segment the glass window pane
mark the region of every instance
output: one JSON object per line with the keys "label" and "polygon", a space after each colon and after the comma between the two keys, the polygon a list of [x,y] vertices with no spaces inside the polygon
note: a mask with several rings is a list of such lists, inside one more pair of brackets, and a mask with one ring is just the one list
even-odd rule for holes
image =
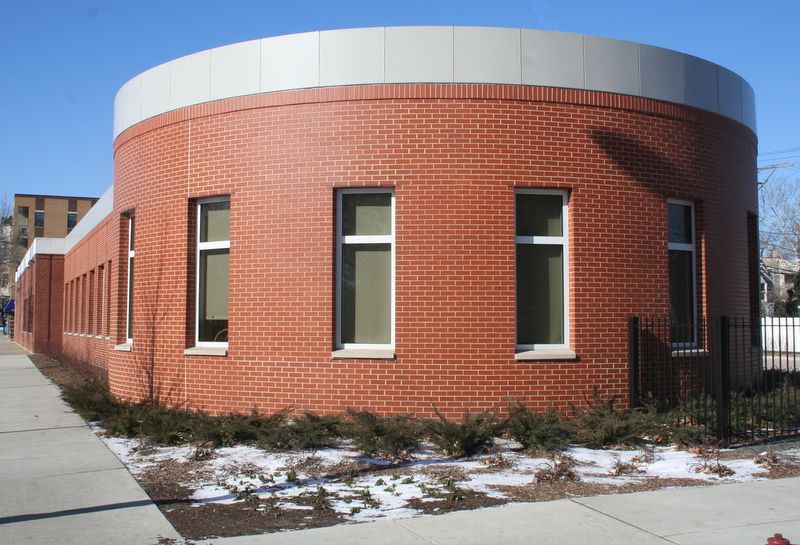
{"label": "glass window pane", "polygon": [[127,338],[133,338],[132,331],[133,307],[134,277],[134,259],[132,256],[128,261],[128,298],[127,321]]}
{"label": "glass window pane", "polygon": [[563,232],[562,225],[563,199],[562,195],[550,195],[518,193],[516,197],[516,236],[561,236]]}
{"label": "glass window pane", "polygon": [[343,216],[342,221],[342,234],[346,236],[355,235],[391,235],[391,193],[366,193],[364,194],[342,194],[342,201]]}
{"label": "glass window pane", "polygon": [[134,251],[134,245],[135,223],[135,219],[132,215],[129,220],[129,251]]}
{"label": "glass window pane", "polygon": [[671,203],[668,206],[669,238],[669,242],[678,243],[684,243],[688,244],[692,243],[692,235],[691,206]]}
{"label": "glass window pane", "polygon": [[517,342],[522,345],[535,344],[564,344],[564,320],[563,247],[559,245],[543,245],[517,244]]}
{"label": "glass window pane", "polygon": [[226,241],[230,239],[229,232],[229,211],[230,205],[229,201],[221,201],[212,203],[202,204],[200,216],[200,242]]}
{"label": "glass window pane", "polygon": [[67,229],[69,230],[73,229],[76,226],[77,222],[77,213],[73,212],[68,212],[67,217]]}
{"label": "glass window pane", "polygon": [[43,228],[44,226],[44,212],[42,211],[36,211],[35,214],[35,227],[38,228]]}
{"label": "glass window pane", "polygon": [[198,340],[204,342],[227,342],[228,312],[228,291],[229,249],[205,251],[200,253],[199,306],[199,317]]}
{"label": "glass window pane", "polygon": [[349,244],[343,246],[342,264],[341,309],[341,343],[387,344],[391,343],[391,253],[389,244],[373,244],[367,245]]}
{"label": "glass window pane", "polygon": [[672,250],[669,253],[670,312],[672,327],[672,342],[693,342],[694,318],[694,273],[692,265],[692,252]]}

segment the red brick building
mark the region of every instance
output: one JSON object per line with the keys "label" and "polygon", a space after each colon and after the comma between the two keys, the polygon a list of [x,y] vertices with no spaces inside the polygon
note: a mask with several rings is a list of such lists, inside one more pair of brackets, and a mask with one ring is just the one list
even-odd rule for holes
{"label": "red brick building", "polygon": [[[502,405],[512,398],[540,408],[581,404],[595,386],[604,395],[628,396],[626,319],[632,315],[669,316],[683,325],[709,314],[751,315],[759,304],[755,273],[756,143],[752,90],[738,75],[700,59],[655,47],[578,35],[495,28],[409,27],[320,32],[258,40],[190,55],[141,74],[122,87],[115,102],[115,184],[65,241],[63,272],[44,297],[38,284],[24,297],[51,301],[63,334],[45,349],[103,370],[115,395],[136,400],[148,396],[213,412],[277,410],[289,406],[327,412],[350,407],[428,415],[436,406],[447,414]],[[684,349],[703,349],[690,326],[665,341]],[[42,275],[37,266],[20,267],[21,287]],[[35,339],[17,337],[26,347],[45,350]]]}

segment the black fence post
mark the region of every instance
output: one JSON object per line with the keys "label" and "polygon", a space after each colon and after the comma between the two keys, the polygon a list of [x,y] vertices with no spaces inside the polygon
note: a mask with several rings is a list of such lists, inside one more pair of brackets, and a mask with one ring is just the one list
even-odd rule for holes
{"label": "black fence post", "polygon": [[713,319],[712,342],[712,358],[714,369],[714,376],[716,415],[716,433],[721,445],[726,447],[730,442],[731,435],[730,422],[730,354],[729,348],[730,330],[730,322],[728,316],[718,316]]}
{"label": "black fence post", "polygon": [[631,408],[639,406],[640,402],[639,365],[639,317],[631,316],[628,321],[628,333],[629,339],[628,348],[629,370],[629,404]]}

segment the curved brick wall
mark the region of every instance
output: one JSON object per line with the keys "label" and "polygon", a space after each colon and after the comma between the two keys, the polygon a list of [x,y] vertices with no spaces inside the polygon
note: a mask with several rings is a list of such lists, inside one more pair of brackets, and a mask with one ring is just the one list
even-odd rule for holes
{"label": "curved brick wall", "polygon": [[[696,202],[699,313],[749,315],[747,212],[756,212],[755,137],[746,126],[711,112],[655,100],[599,92],[510,85],[419,84],[339,87],[269,93],[205,103],[158,115],[122,131],[115,144],[114,234],[119,237],[118,262],[124,263],[125,239],[119,215],[135,208],[137,233],[134,341],[132,352],[112,352],[108,369],[112,390],[121,397],[142,397],[152,375],[156,393],[165,399],[216,412],[282,409],[287,406],[337,412],[347,406],[428,415],[434,405],[451,415],[504,404],[511,397],[538,407],[580,405],[595,385],[606,395],[627,396],[627,316],[637,314],[668,316],[667,197]],[[394,360],[332,359],[335,331],[335,189],[345,187],[394,187],[396,198],[396,339]],[[526,187],[569,189],[570,235],[570,329],[575,361],[515,361],[515,288],[514,189]],[[227,357],[183,355],[193,343],[194,252],[191,198],[230,194],[229,348]],[[115,316],[124,314],[124,285],[117,280]],[[112,318],[117,342],[124,342],[123,320]]]}

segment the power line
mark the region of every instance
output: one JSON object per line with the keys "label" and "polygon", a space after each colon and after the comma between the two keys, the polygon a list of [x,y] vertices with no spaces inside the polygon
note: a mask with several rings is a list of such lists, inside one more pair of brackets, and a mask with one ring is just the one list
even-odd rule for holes
{"label": "power line", "polygon": [[765,156],[780,155],[785,153],[789,153],[800,152],[800,146],[795,148],[788,148],[786,149],[762,152],[757,155],[761,156]]}

